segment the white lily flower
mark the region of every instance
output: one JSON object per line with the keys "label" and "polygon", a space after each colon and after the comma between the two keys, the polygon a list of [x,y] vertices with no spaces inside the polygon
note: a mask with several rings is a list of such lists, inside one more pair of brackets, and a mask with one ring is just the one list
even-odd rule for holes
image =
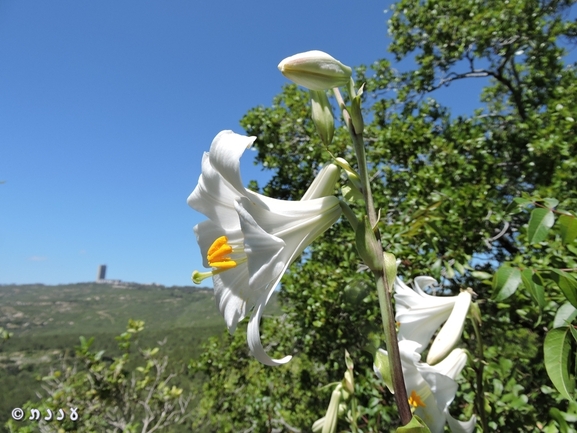
{"label": "white lily flower", "polygon": [[198,284],[204,279],[212,276],[217,306],[223,315],[229,331],[233,333],[237,325],[253,307],[247,331],[248,345],[253,355],[265,365],[278,365],[288,362],[292,356],[272,360],[266,353],[260,339],[259,323],[266,305],[286,269],[314,239],[335,223],[341,213],[338,198],[327,195],[332,193],[339,174],[338,168],[333,165],[326,166],[317,177],[302,201],[287,201],[270,198],[247,190],[242,183],[239,166],[241,155],[257,138],[238,135],[231,131],[222,131],[214,138],[209,152],[203,155],[202,172],[197,186],[188,198],[188,204],[194,209],[204,214],[209,220],[198,224],[194,229],[203,257],[204,266],[213,268],[208,272],[193,272],[193,281]]}
{"label": "white lily flower", "polygon": [[415,277],[413,286],[414,290],[408,287],[404,282],[397,278],[395,282],[395,299],[396,321],[400,323],[399,332],[399,340],[411,340],[416,342],[420,345],[416,351],[420,353],[425,349],[435,332],[443,322],[446,322],[439,332],[430,349],[427,361],[431,364],[437,363],[446,356],[459,340],[463,331],[464,323],[471,301],[471,295],[470,291],[464,291],[456,296],[432,296],[425,293],[423,289],[437,282],[434,278],[425,276]]}
{"label": "white lily flower", "polygon": [[[432,433],[442,433],[446,422],[453,433],[471,433],[475,430],[476,417],[472,416],[470,420],[465,422],[454,419],[450,414],[448,410],[449,405],[454,399],[458,386],[457,382],[454,380],[464,367],[467,360],[467,354],[461,349],[455,349],[441,362],[433,366],[420,362],[419,347],[419,343],[409,340],[401,340],[399,344],[399,348],[404,377],[409,403],[412,407],[415,414],[424,421]],[[378,350],[386,354],[382,348]]]}

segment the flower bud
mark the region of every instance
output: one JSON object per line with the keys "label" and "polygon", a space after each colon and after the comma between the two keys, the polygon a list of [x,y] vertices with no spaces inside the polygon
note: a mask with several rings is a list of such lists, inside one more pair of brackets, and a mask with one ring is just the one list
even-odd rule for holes
{"label": "flower bud", "polygon": [[327,147],[331,144],[334,134],[334,119],[331,106],[325,91],[310,90],[309,92],[311,97],[311,108],[312,118],[323,143]]}
{"label": "flower bud", "polygon": [[326,53],[316,50],[300,53],[284,59],[278,66],[279,69],[287,78],[295,83],[311,90],[327,90],[336,87],[348,84],[352,73],[351,68],[343,64]]}

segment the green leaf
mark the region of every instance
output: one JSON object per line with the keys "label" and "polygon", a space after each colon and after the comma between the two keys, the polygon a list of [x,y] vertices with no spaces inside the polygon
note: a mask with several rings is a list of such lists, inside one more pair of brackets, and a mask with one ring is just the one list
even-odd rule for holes
{"label": "green leaf", "polygon": [[455,270],[462,276],[464,275],[466,271],[464,265],[458,262],[455,262],[454,265]]}
{"label": "green leaf", "polygon": [[570,325],[574,318],[577,317],[577,310],[570,302],[566,302],[559,308],[555,316],[553,326],[554,328],[558,328]]}
{"label": "green leaf", "polygon": [[563,397],[573,401],[573,394],[575,386],[574,380],[570,377],[569,370],[569,358],[571,346],[571,339],[568,327],[554,329],[548,332],[545,338],[544,345],[544,359],[547,372],[553,384]]}
{"label": "green leaf", "polygon": [[520,206],[527,206],[533,203],[533,201],[529,199],[520,197],[516,197],[518,198],[514,198],[513,201],[514,203]]}
{"label": "green leaf", "polygon": [[569,426],[564,418],[562,413],[559,409],[555,408],[551,408],[549,411],[549,415],[554,419],[556,420],[559,425],[560,433],[568,433],[573,430],[569,430]]}
{"label": "green leaf", "polygon": [[554,214],[549,209],[535,208],[531,213],[528,228],[528,241],[532,244],[542,242],[547,236],[549,230],[553,225],[555,221]]}
{"label": "green leaf", "polygon": [[399,427],[396,431],[396,433],[431,433],[430,429],[426,425],[418,416],[414,415],[409,423],[404,426]]}
{"label": "green leaf", "polygon": [[533,271],[529,269],[526,269],[521,272],[521,276],[522,280],[524,286],[538,305],[541,313],[545,305],[544,290],[543,286],[535,283],[533,276]]}
{"label": "green leaf", "polygon": [[568,244],[573,242],[577,236],[577,218],[572,215],[561,215],[558,220],[560,227],[561,237],[563,244]]}
{"label": "green leaf", "polygon": [[451,279],[453,279],[455,275],[455,273],[449,261],[444,261],[445,268],[446,274],[445,273],[446,278]]}
{"label": "green leaf", "polygon": [[553,198],[546,198],[542,200],[544,204],[547,208],[552,209],[556,207],[559,203],[559,202],[557,199]]}
{"label": "green leaf", "polygon": [[563,293],[566,298],[573,306],[577,308],[577,280],[571,275],[563,271],[555,269],[557,270],[553,270],[553,279],[557,284]]}
{"label": "green leaf", "polygon": [[501,266],[494,275],[493,282],[494,294],[493,299],[496,301],[501,301],[511,296],[516,290],[521,281],[521,273],[519,269],[507,266]]}
{"label": "green leaf", "polygon": [[492,274],[482,271],[474,271],[472,272],[471,273],[472,277],[481,280],[486,280],[491,278],[492,276]]}
{"label": "green leaf", "polygon": [[513,202],[511,202],[507,209],[508,214],[509,213],[514,213],[515,210],[519,210],[523,208],[527,207],[533,204],[533,201],[529,199],[518,197],[514,199],[513,198]]}

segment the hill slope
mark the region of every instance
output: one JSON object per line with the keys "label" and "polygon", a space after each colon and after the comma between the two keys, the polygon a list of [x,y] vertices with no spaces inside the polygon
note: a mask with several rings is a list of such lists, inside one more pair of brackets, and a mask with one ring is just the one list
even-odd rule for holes
{"label": "hill slope", "polygon": [[[163,352],[169,356],[172,369],[180,373],[181,385],[187,388],[186,366],[191,358],[199,354],[199,346],[207,338],[225,331],[225,324],[215,304],[213,291],[207,288],[148,286],[133,284],[121,287],[109,284],[79,283],[70,285],[47,286],[41,284],[29,285],[0,285],[0,326],[13,333],[12,338],[0,344],[0,433],[12,409],[20,406],[26,401],[36,398],[36,392],[42,391],[37,378],[48,373],[50,367],[58,366],[62,356],[72,356],[81,336],[95,337],[93,348],[105,350],[109,354],[117,353],[114,337],[124,332],[129,319],[145,320],[145,328],[140,337],[140,347],[152,347],[161,345]],[[276,314],[280,311],[274,295],[266,312]]]}

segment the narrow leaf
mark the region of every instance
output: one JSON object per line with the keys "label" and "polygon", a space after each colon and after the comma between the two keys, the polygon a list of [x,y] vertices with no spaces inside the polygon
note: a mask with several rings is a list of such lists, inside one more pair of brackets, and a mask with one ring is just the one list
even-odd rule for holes
{"label": "narrow leaf", "polygon": [[446,274],[446,278],[451,279],[452,279],[455,277],[455,273],[449,261],[444,261],[445,268]]}
{"label": "narrow leaf", "polygon": [[545,305],[544,291],[543,286],[536,284],[533,279],[533,271],[529,269],[526,269],[521,272],[521,276],[522,280],[524,286],[538,305],[541,313]]}
{"label": "narrow leaf", "polygon": [[577,308],[577,280],[571,275],[563,271],[559,270],[553,270],[553,279],[557,284],[563,293],[566,298],[573,306]]}
{"label": "narrow leaf", "polygon": [[494,294],[493,299],[496,301],[501,301],[511,296],[516,290],[521,281],[521,273],[519,269],[507,266],[501,266],[494,275],[493,282]]}
{"label": "narrow leaf", "polygon": [[532,244],[542,242],[547,236],[549,230],[553,225],[555,221],[554,214],[548,209],[536,208],[532,210],[528,226],[528,241]]}
{"label": "narrow leaf", "polygon": [[491,274],[483,271],[475,271],[471,272],[471,274],[472,277],[480,280],[486,280],[491,278],[492,276]]}
{"label": "narrow leaf", "polygon": [[577,218],[572,215],[563,215],[559,217],[559,222],[562,241],[565,245],[573,242],[577,236]]}
{"label": "narrow leaf", "polygon": [[459,263],[460,262],[455,262],[454,265],[455,270],[462,276],[466,273],[464,272],[466,272],[464,267],[463,264]]}
{"label": "narrow leaf", "polygon": [[571,346],[571,339],[568,326],[563,328],[557,328],[549,331],[545,338],[544,345],[544,359],[547,372],[555,388],[559,391],[561,395],[569,400],[573,401],[573,394],[575,385],[569,374],[569,358]]}
{"label": "narrow leaf", "polygon": [[561,433],[569,433],[570,431],[574,431],[573,429],[569,430],[569,426],[563,416],[562,412],[558,409],[553,407],[549,411],[549,415],[556,420],[559,426],[560,432]]}

